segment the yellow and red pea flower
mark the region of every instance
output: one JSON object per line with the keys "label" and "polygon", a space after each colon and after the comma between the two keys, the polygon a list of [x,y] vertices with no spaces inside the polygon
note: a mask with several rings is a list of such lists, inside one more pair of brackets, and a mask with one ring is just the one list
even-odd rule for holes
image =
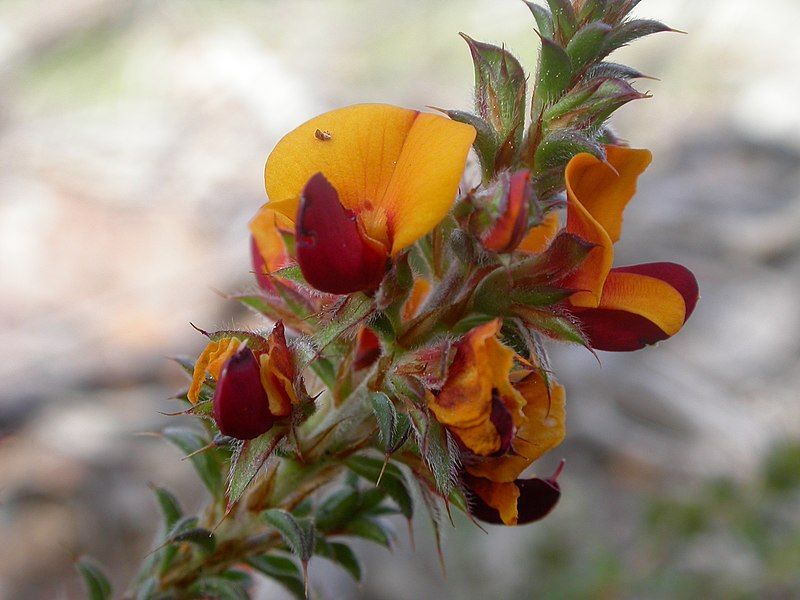
{"label": "yellow and red pea flower", "polygon": [[545,515],[555,506],[561,493],[554,479],[543,487],[539,480],[519,480],[520,474],[543,454],[560,444],[564,436],[564,389],[556,384],[549,385],[537,374],[529,372],[514,373],[514,351],[499,341],[501,321],[497,319],[472,329],[459,341],[444,384],[438,393],[428,392],[428,405],[435,418],[455,436],[462,448],[463,482],[472,493],[475,504],[474,516],[487,521],[514,525],[532,521]]}
{"label": "yellow and red pea flower", "polygon": [[362,104],[331,111],[310,120],[282,138],[268,158],[265,170],[265,183],[269,202],[263,206],[250,226],[254,241],[254,265],[258,274],[273,272],[290,254],[283,234],[293,229],[295,236],[295,257],[308,284],[323,292],[342,294],[376,289],[382,280],[390,260],[436,226],[447,214],[455,198],[468,153],[476,134],[473,127],[436,115],[381,104]]}
{"label": "yellow and red pea flower", "polygon": [[[635,194],[638,178],[652,161],[650,151],[608,145],[606,162],[586,153],[575,156],[566,167],[567,215],[565,231],[595,245],[580,267],[561,283],[565,288],[576,290],[569,298],[570,311],[579,320],[590,345],[595,349],[610,351],[633,351],[669,338],[680,330],[695,308],[699,295],[696,278],[687,268],[674,263],[655,263],[613,268],[614,245],[620,238],[624,209]],[[530,231],[518,249],[527,252],[539,253],[554,234],[555,216],[550,221]]]}
{"label": "yellow and red pea flower", "polygon": [[213,399],[213,417],[221,433],[230,437],[243,440],[255,438],[265,433],[278,421],[290,417],[293,406],[300,403],[295,389],[298,379],[291,353],[287,344],[283,325],[278,321],[268,338],[236,332],[224,332],[211,341],[202,352],[195,364],[192,380],[187,397],[192,404],[197,404],[203,383],[208,375],[216,382]]}

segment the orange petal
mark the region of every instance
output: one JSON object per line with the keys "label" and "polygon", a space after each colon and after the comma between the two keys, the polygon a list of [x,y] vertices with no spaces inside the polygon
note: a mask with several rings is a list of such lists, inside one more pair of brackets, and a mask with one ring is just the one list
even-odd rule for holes
{"label": "orange petal", "polygon": [[489,507],[496,510],[504,525],[516,525],[518,518],[518,509],[517,504],[520,494],[520,490],[514,482],[502,483],[492,482],[482,478],[469,478],[467,483],[469,488]]}
{"label": "orange petal", "polygon": [[468,473],[497,482],[511,482],[517,479],[522,472],[536,460],[544,454],[557,446],[563,441],[565,433],[565,389],[556,383],[549,392],[546,384],[540,376],[533,374],[517,384],[517,388],[524,398],[526,403],[523,409],[524,419],[517,431],[516,436],[512,442],[513,453],[504,456],[482,458],[466,465]]}
{"label": "orange petal", "polygon": [[624,208],[635,193],[638,176],[644,171],[651,159],[650,151],[616,147],[607,147],[608,164],[587,153],[578,154],[568,164],[565,173],[568,201],[566,230],[596,245],[577,272],[567,282],[568,287],[580,290],[569,299],[574,306],[595,307],[599,304],[604,281],[613,264],[613,243],[619,239]]}
{"label": "orange petal", "polygon": [[[290,264],[291,258],[283,236],[294,233],[294,214],[290,220],[276,208],[281,209],[281,202],[262,206],[256,215],[249,223],[249,228],[261,261],[261,268],[268,273],[273,273]],[[260,278],[264,275],[257,271],[256,275]],[[254,256],[254,266],[258,262]]]}
{"label": "orange petal", "polygon": [[550,212],[545,217],[541,224],[530,229],[520,244],[517,249],[524,252],[532,254],[538,254],[545,250],[556,234],[559,228],[559,215],[555,212]]}
{"label": "orange petal", "polygon": [[332,111],[312,119],[288,134],[276,145],[265,166],[265,181],[267,193],[272,202],[286,201],[283,214],[292,215],[296,212],[300,193],[306,183],[314,174],[321,172],[338,192],[342,205],[356,212],[369,236],[390,248],[392,256],[432,229],[447,213],[454,199],[469,149],[476,134],[472,127],[442,117],[387,105],[361,104]]}
{"label": "orange petal", "polygon": [[413,286],[411,292],[402,309],[402,320],[409,321],[416,316],[422,304],[429,294],[431,286],[429,281],[425,278],[419,277],[414,280]]}
{"label": "orange petal", "polygon": [[190,402],[194,405],[198,401],[201,388],[205,380],[207,372],[216,380],[218,380],[222,367],[229,358],[235,354],[241,343],[237,338],[227,337],[209,343],[198,358],[195,364],[193,372],[192,380],[187,396]]}
{"label": "orange petal", "polygon": [[608,275],[599,307],[592,309],[576,309],[575,314],[581,322],[590,344],[596,349],[610,351],[632,351],[668,338],[678,332],[693,311],[699,296],[697,282],[693,274],[686,268],[673,263],[652,263],[613,269]]}

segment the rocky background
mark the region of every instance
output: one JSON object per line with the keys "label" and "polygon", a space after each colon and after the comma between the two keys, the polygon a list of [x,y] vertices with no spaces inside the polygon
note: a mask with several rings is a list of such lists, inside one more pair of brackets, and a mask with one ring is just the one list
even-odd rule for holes
{"label": "rocky background", "polygon": [[[506,45],[533,68],[537,48],[532,19],[523,4],[510,0],[190,0],[5,0],[0,6],[0,291],[0,599],[81,598],[72,563],[84,551],[99,557],[121,589],[148,548],[157,520],[148,482],[171,486],[188,508],[200,502],[199,484],[176,450],[143,433],[156,429],[175,406],[167,399],[183,384],[179,370],[164,357],[199,351],[203,342],[188,321],[210,329],[252,318],[216,293],[250,286],[246,222],[263,201],[262,172],[265,157],[280,135],[316,113],[351,102],[380,101],[409,106],[469,107],[472,66],[458,31]],[[447,578],[439,572],[429,533],[420,522],[415,553],[402,536],[394,553],[374,549],[366,557],[368,579],[360,590],[326,562],[312,563],[312,579],[326,598],[790,598],[800,596],[800,227],[800,38],[797,0],[647,0],[638,11],[690,34],[660,34],[624,50],[618,58],[660,79],[639,85],[656,96],[621,110],[615,126],[623,137],[653,150],[656,158],[627,214],[620,263],[675,259],[693,269],[701,282],[702,302],[685,330],[667,344],[632,355],[602,355],[602,368],[587,352],[559,347],[552,359],[569,392],[569,441],[541,467],[566,456],[565,499],[552,517],[540,525],[485,534],[463,523],[447,533]],[[256,598],[283,598],[281,590],[266,584]]]}

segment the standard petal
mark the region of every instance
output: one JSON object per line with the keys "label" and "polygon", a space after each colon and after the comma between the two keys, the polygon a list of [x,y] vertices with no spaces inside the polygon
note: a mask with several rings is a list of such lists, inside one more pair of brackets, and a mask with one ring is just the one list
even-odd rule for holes
{"label": "standard petal", "polygon": [[296,226],[296,256],[304,277],[311,286],[321,291],[336,294],[344,294],[377,288],[385,274],[387,259],[386,250],[378,243],[370,240],[363,234],[353,213],[341,205],[337,192],[321,173],[310,178],[304,189]]}
{"label": "standard petal", "polygon": [[599,304],[604,283],[613,263],[613,243],[619,239],[624,208],[635,193],[638,178],[652,159],[649,151],[617,147],[607,147],[608,164],[587,153],[576,155],[567,166],[565,173],[568,201],[566,230],[596,245],[577,272],[569,278],[569,287],[580,291],[575,293],[569,301],[575,306],[594,308]]}
{"label": "standard petal", "polygon": [[385,244],[394,254],[426,233],[444,217],[454,198],[468,152],[475,135],[474,128],[436,115],[380,104],[361,104],[332,111],[312,119],[288,134],[278,143],[268,159],[265,169],[266,190],[271,202],[287,201],[287,210],[291,215],[292,202],[296,212],[301,190],[314,174],[321,172],[338,191],[342,205],[358,214],[369,236]]}
{"label": "standard petal", "polygon": [[391,253],[395,255],[432,230],[448,213],[456,196],[469,151],[476,135],[474,127],[431,114],[419,113],[412,126],[405,141],[389,186],[381,203],[387,215],[387,223],[392,242]]}
{"label": "standard petal", "polygon": [[608,275],[598,309],[576,309],[575,314],[581,322],[584,331],[593,348],[608,351],[633,351],[666,339],[677,333],[693,311],[699,296],[697,282],[693,274],[686,268],[673,263],[655,263],[614,269]]}

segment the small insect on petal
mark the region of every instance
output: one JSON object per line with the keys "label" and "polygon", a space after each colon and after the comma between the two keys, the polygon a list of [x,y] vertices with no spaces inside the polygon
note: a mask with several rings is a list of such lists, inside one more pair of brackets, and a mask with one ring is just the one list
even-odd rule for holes
{"label": "small insect on petal", "polygon": [[261,383],[259,363],[254,354],[248,347],[242,346],[222,367],[213,398],[213,417],[221,433],[234,438],[244,440],[255,438],[269,430],[275,420],[269,409],[268,397]]}
{"label": "small insect on petal", "polygon": [[328,141],[332,139],[332,136],[330,132],[321,130],[316,128],[315,133],[315,138],[321,141]]}

